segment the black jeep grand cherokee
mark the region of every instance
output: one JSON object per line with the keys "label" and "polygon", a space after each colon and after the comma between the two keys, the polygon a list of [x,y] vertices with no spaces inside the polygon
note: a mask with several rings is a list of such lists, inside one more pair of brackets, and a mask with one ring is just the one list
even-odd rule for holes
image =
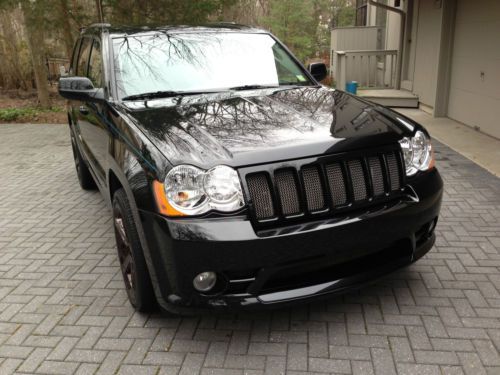
{"label": "black jeep grand cherokee", "polygon": [[307,71],[282,43],[267,32],[247,27],[225,24],[202,27],[119,28],[101,24],[84,29],[75,47],[69,76],[60,79],[59,93],[69,100],[68,119],[78,178],[83,189],[98,187],[112,208],[119,260],[130,302],[140,311],[146,311],[157,302],[166,310],[177,313],[193,307],[242,307],[274,305],[346,291],[417,260],[432,248],[442,195],[442,181],[435,167],[429,135],[420,125],[386,108],[317,84],[326,76],[325,64],[312,64]]}

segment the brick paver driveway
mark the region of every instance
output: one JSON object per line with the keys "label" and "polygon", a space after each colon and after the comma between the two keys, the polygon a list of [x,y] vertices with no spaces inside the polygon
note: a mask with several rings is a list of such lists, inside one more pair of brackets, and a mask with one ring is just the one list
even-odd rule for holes
{"label": "brick paver driveway", "polygon": [[500,180],[442,145],[437,145],[438,164],[447,185],[436,247],[418,263],[358,292],[324,302],[271,312],[233,314],[184,318],[168,318],[159,314],[148,316],[134,313],[126,300],[112,238],[110,214],[98,192],[82,192],[78,186],[72,161],[67,127],[62,125],[1,125],[0,130],[0,374],[20,373],[145,374],[262,374],[298,373],[411,374],[500,374],[500,255]]}

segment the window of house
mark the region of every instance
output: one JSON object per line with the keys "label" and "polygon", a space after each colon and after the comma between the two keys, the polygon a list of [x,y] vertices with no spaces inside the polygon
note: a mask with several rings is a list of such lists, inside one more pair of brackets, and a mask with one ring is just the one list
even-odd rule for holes
{"label": "window of house", "polygon": [[356,26],[366,26],[367,24],[367,0],[356,0]]}

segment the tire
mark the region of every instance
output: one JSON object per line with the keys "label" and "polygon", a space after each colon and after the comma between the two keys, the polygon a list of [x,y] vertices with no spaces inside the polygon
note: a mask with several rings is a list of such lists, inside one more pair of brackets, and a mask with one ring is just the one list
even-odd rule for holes
{"label": "tire", "polygon": [[78,179],[80,185],[83,190],[95,190],[97,187],[92,175],[91,174],[86,163],[81,154],[76,143],[76,139],[71,131],[71,142],[74,160],[76,170]]}
{"label": "tire", "polygon": [[128,199],[124,190],[120,189],[114,193],[113,200],[113,221],[120,267],[128,297],[131,304],[137,311],[144,312],[150,312],[156,308],[156,301],[148,269],[146,264],[142,247],[140,243],[139,238]]}

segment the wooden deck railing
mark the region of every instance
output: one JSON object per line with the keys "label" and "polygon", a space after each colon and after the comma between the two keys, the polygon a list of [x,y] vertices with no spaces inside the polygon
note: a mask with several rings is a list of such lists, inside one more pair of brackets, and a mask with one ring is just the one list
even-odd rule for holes
{"label": "wooden deck railing", "polygon": [[334,56],[335,61],[333,75],[339,89],[344,90],[346,82],[351,81],[358,81],[358,87],[376,89],[395,88],[397,80],[397,60],[398,50],[351,50],[349,51],[335,51]]}

